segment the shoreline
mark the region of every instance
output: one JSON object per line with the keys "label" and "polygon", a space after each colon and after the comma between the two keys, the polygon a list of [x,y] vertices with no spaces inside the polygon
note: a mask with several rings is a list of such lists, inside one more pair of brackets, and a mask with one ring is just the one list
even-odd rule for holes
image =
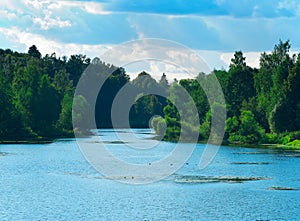
{"label": "shoreline", "polygon": [[47,144],[55,142],[56,139],[52,140],[2,140],[1,139],[0,144]]}
{"label": "shoreline", "polygon": [[295,147],[279,144],[241,144],[231,143],[228,143],[224,144],[221,145],[225,145],[235,147],[253,148],[264,149],[280,150],[285,151],[300,151],[300,147]]}
{"label": "shoreline", "polygon": [[[27,138],[21,139],[17,139],[19,138],[12,139],[0,140],[0,144],[48,144],[56,142],[59,139],[65,139],[74,138],[74,136],[60,136],[51,138],[47,137],[31,138],[25,139]],[[226,141],[223,141],[221,145],[235,147],[253,148],[266,149],[280,150],[289,151],[300,151],[300,147],[291,146],[279,144],[253,144],[231,143],[225,140]],[[199,141],[196,143],[202,144],[206,144],[206,141],[202,140],[204,141]],[[170,142],[174,143],[174,141],[163,140],[163,141]]]}

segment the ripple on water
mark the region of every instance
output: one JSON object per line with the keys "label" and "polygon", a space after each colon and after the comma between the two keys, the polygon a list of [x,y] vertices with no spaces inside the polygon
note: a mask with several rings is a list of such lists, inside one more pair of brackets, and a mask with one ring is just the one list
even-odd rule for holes
{"label": "ripple on water", "polygon": [[[0,220],[299,220],[300,209],[299,205],[300,191],[286,190],[286,187],[299,187],[300,175],[297,171],[300,166],[300,159],[295,152],[277,152],[255,148],[231,147],[222,146],[213,162],[204,170],[200,171],[198,165],[204,146],[201,144],[197,145],[193,154],[187,163],[173,175],[159,182],[145,185],[133,185],[123,184],[114,180],[123,177],[111,177],[107,179],[89,165],[80,151],[75,141],[75,140],[58,141],[52,144],[30,145],[1,145],[0,170]],[[145,151],[133,151],[121,143],[114,144],[116,137],[108,130],[103,134],[102,141],[113,142],[107,144],[113,152],[121,156],[127,154],[125,160],[134,158],[142,159],[136,163],[148,163],[165,156],[174,149],[173,143],[162,142],[161,147],[153,149],[150,153],[150,158],[146,158]],[[138,131],[142,137],[148,138],[144,131]],[[269,187],[278,187],[271,191]]]}

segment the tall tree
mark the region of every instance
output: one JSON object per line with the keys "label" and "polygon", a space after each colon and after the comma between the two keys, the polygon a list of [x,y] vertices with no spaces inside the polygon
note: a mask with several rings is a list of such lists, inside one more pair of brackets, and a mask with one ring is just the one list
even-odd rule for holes
{"label": "tall tree", "polygon": [[235,116],[239,116],[243,101],[247,101],[251,98],[255,96],[254,79],[254,74],[251,68],[246,65],[245,60],[241,51],[237,51],[239,52],[235,52],[234,58],[232,60],[232,64],[230,65],[228,82],[226,86],[225,92],[226,100],[228,104],[228,114],[230,117]]}
{"label": "tall tree", "polygon": [[17,133],[21,138],[23,131],[23,127],[20,116],[17,112],[12,102],[12,95],[11,85],[8,80],[3,74],[1,70],[0,71],[0,139],[2,139],[6,138],[10,136],[15,136]]}
{"label": "tall tree", "polygon": [[33,114],[33,118],[34,122],[33,125],[33,129],[43,136],[48,136],[54,134],[55,134],[54,126],[56,121],[58,120],[59,114],[59,102],[58,98],[57,93],[52,85],[51,85],[49,76],[48,76],[44,74],[41,77],[40,83],[38,88],[38,92],[34,108]]}
{"label": "tall tree", "polygon": [[266,119],[268,120],[268,126],[267,130],[273,129],[272,121],[273,117],[282,115],[274,113],[280,110],[280,108],[283,104],[282,100],[285,99],[286,93],[285,82],[287,78],[289,70],[293,67],[294,63],[293,58],[290,57],[289,53],[290,45],[289,41],[283,42],[280,40],[278,45],[275,45],[274,49],[271,54],[262,53],[260,60],[260,68],[258,74],[255,75],[255,86],[258,97],[258,106],[264,114]]}
{"label": "tall tree", "polygon": [[[115,97],[120,89],[129,81],[129,77],[126,73],[124,68],[117,68],[106,80],[102,86],[100,91],[99,91],[96,103],[95,111],[96,113],[96,117],[95,115],[97,127],[102,128],[111,128],[112,126],[111,115],[112,105]],[[106,70],[110,68],[110,66],[106,66]]]}
{"label": "tall tree", "polygon": [[14,77],[12,84],[12,87],[14,95],[14,104],[21,115],[25,126],[29,127],[33,127],[33,113],[36,103],[37,96],[39,83],[41,76],[42,71],[39,65],[39,61],[35,59],[30,59],[26,67],[20,67],[15,70]]}
{"label": "tall tree", "polygon": [[71,56],[67,62],[66,65],[66,70],[69,74],[70,72],[70,78],[73,82],[73,85],[76,86],[82,74],[89,64],[89,60],[87,60],[86,56],[79,54],[81,55],[71,55]]}
{"label": "tall tree", "polygon": [[33,45],[29,48],[28,53],[29,55],[35,58],[41,59],[39,58],[41,58],[41,54],[35,45]]}

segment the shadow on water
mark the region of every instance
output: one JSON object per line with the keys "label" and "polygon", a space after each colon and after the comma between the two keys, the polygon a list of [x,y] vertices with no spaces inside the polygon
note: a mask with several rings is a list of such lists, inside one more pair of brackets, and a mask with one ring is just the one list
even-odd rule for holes
{"label": "shadow on water", "polygon": [[9,154],[9,153],[4,152],[0,152],[0,157],[3,156],[5,156]]}
{"label": "shadow on water", "polygon": [[300,190],[300,188],[287,187],[277,186],[273,186],[267,189],[270,189],[268,190],[283,191],[296,191]]}
{"label": "shadow on water", "polygon": [[276,150],[269,150],[265,151],[261,151],[249,152],[251,151],[247,152],[236,152],[232,154],[243,155],[266,155],[268,154],[277,155],[281,157],[300,157],[300,152],[298,151],[292,151]]}
{"label": "shadow on water", "polygon": [[273,163],[267,162],[232,162],[229,164],[240,165],[268,165]]}
{"label": "shadow on water", "polygon": [[179,176],[175,178],[174,182],[177,183],[186,183],[190,184],[197,183],[220,183],[218,182],[227,183],[242,183],[248,181],[271,180],[270,179],[272,178],[266,177],[256,177],[252,176],[248,177],[230,176],[215,176],[217,177],[211,176],[189,176],[183,175],[185,176]]}

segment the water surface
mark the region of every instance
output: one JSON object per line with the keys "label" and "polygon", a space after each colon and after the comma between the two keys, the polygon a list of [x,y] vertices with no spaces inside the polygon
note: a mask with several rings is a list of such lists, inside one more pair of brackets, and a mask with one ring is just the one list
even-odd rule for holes
{"label": "water surface", "polygon": [[[266,149],[235,147],[222,146],[213,162],[205,169],[201,171],[197,168],[204,145],[198,144],[193,154],[187,163],[174,174],[159,182],[146,185],[130,185],[106,179],[89,165],[81,153],[74,140],[59,140],[53,144],[17,145],[0,145],[0,220],[300,220],[300,190],[296,189],[300,187],[300,152],[279,152],[274,150]],[[101,130],[100,133],[107,146],[116,157],[135,163],[144,163],[158,160],[170,153],[174,147],[173,143],[163,142],[158,147],[151,150],[137,150],[129,148],[123,142],[118,142],[116,137],[112,130]],[[181,182],[176,182],[176,180],[188,177],[264,177],[264,180],[240,182],[211,182],[205,183]],[[135,130],[139,137],[149,139],[151,135],[149,130]],[[296,190],[273,190],[272,187],[290,187]]]}

